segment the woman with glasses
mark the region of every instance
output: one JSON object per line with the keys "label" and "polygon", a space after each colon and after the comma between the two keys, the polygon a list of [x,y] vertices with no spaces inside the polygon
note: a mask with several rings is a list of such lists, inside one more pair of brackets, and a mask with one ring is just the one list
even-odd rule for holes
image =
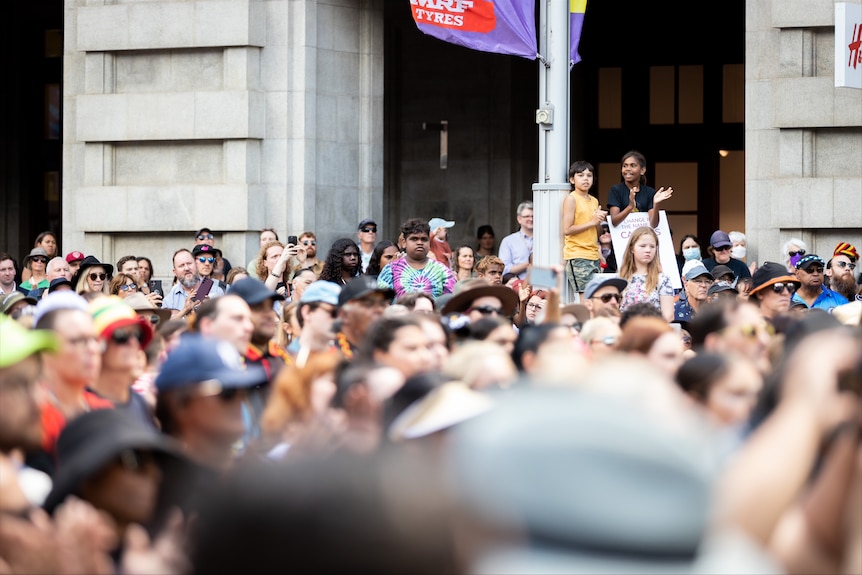
{"label": "woman with glasses", "polygon": [[[50,231],[43,231],[35,239],[33,247],[43,249],[47,258],[46,262],[57,256],[59,252],[57,239],[54,233]],[[30,269],[25,266],[21,275],[22,283],[29,279],[32,273]]]}
{"label": "woman with glasses", "polygon": [[791,274],[795,272],[795,266],[800,259],[806,255],[807,251],[807,245],[802,239],[796,238],[791,238],[782,245],[783,262],[787,269]]}
{"label": "woman with glasses", "polygon": [[45,249],[41,247],[34,247],[24,259],[24,266],[25,270],[29,271],[28,278],[21,283],[19,287],[25,294],[30,291],[36,289],[46,289],[50,286],[50,282],[47,277],[47,264],[50,258]]}
{"label": "woman with glasses", "polygon": [[778,316],[787,312],[790,308],[792,297],[799,287],[800,283],[796,276],[790,275],[787,271],[786,265],[775,262],[766,262],[754,273],[752,280],[752,287],[749,293],[749,301],[759,306],[762,315],[768,322],[773,323]]}
{"label": "woman with glasses", "polygon": [[110,281],[109,288],[109,295],[116,295],[124,299],[130,295],[138,292],[138,286],[134,278],[129,274],[120,272]]}
{"label": "woman with glasses", "polygon": [[546,290],[535,290],[530,293],[525,305],[524,312],[524,321],[522,325],[533,325],[540,322],[545,315],[544,311],[547,303],[548,293]]}
{"label": "woman with glasses", "polygon": [[76,293],[83,294],[91,292],[108,294],[109,290],[109,285],[112,278],[114,269],[113,265],[101,262],[94,256],[87,256],[81,263],[78,271],[72,280]]}

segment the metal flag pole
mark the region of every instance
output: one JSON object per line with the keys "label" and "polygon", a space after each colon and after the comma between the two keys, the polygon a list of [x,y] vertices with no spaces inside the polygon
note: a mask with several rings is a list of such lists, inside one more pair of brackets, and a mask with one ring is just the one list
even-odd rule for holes
{"label": "metal flag pole", "polygon": [[[546,266],[562,262],[561,210],[563,201],[571,190],[567,177],[569,161],[570,126],[569,117],[570,93],[570,31],[569,0],[540,0],[540,26],[539,106],[536,112],[536,120],[539,132],[539,170],[537,183],[533,183],[534,222],[533,265]],[[571,294],[568,284],[563,278],[561,298],[562,303],[574,301],[575,294]]]}

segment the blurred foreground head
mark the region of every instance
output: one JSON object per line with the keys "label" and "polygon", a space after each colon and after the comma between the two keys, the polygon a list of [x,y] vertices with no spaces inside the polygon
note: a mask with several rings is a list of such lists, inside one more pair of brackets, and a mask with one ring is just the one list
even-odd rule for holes
{"label": "blurred foreground head", "polygon": [[[600,385],[572,387],[520,386],[498,396],[494,409],[453,429],[451,440],[452,484],[457,492],[455,504],[485,537],[474,538],[469,573],[666,573],[718,572],[724,564],[710,562],[728,551],[715,554],[702,552],[711,510],[711,488],[718,465],[707,435],[686,424],[686,416],[669,425],[667,407],[651,405],[619,388],[602,390]],[[746,564],[747,572],[760,572],[759,564]],[[644,380],[653,377],[648,370],[642,370]]]}

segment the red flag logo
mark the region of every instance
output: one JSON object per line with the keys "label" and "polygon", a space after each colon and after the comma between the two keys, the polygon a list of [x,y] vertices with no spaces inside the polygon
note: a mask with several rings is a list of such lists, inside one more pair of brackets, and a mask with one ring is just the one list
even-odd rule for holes
{"label": "red flag logo", "polygon": [[496,19],[493,1],[487,0],[410,0],[413,17],[416,23],[430,25],[467,32],[488,33],[496,28]]}

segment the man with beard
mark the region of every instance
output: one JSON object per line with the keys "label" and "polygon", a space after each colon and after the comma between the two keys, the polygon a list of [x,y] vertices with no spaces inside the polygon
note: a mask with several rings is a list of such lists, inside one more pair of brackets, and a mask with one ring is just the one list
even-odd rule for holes
{"label": "man with beard", "polygon": [[848,299],[823,285],[825,262],[818,256],[814,254],[807,254],[796,263],[796,274],[801,283],[800,289],[792,296],[792,303],[803,303],[810,309],[818,308],[830,312],[834,307],[848,303]]}
{"label": "man with beard", "polygon": [[251,312],[251,319],[253,326],[250,343],[242,354],[246,366],[264,369],[266,379],[263,383],[249,390],[248,399],[251,421],[248,439],[253,439],[259,436],[259,421],[267,400],[272,382],[286,362],[292,361],[285,351],[280,348],[275,337],[278,325],[278,316],[274,308],[275,301],[284,300],[283,296],[268,288],[264,283],[255,278],[247,277],[233,283],[230,292],[245,301]]}
{"label": "man with beard", "polygon": [[[192,253],[187,249],[183,248],[176,251],[173,256],[173,270],[177,281],[165,297],[163,306],[172,310],[171,319],[188,316],[202,302],[195,298],[201,279],[197,271]],[[224,295],[224,291],[217,285],[213,285],[207,297],[213,298]]]}
{"label": "man with beard", "polygon": [[317,258],[317,242],[316,235],[311,231],[305,231],[299,237],[299,247],[305,251],[305,259],[300,266],[303,269],[312,269],[316,277],[319,277],[325,263]]}
{"label": "man with beard", "polygon": [[858,253],[855,247],[847,243],[840,243],[836,248],[832,258],[827,264],[825,285],[845,297],[850,301],[854,300],[858,288],[855,273],[858,257]]}

